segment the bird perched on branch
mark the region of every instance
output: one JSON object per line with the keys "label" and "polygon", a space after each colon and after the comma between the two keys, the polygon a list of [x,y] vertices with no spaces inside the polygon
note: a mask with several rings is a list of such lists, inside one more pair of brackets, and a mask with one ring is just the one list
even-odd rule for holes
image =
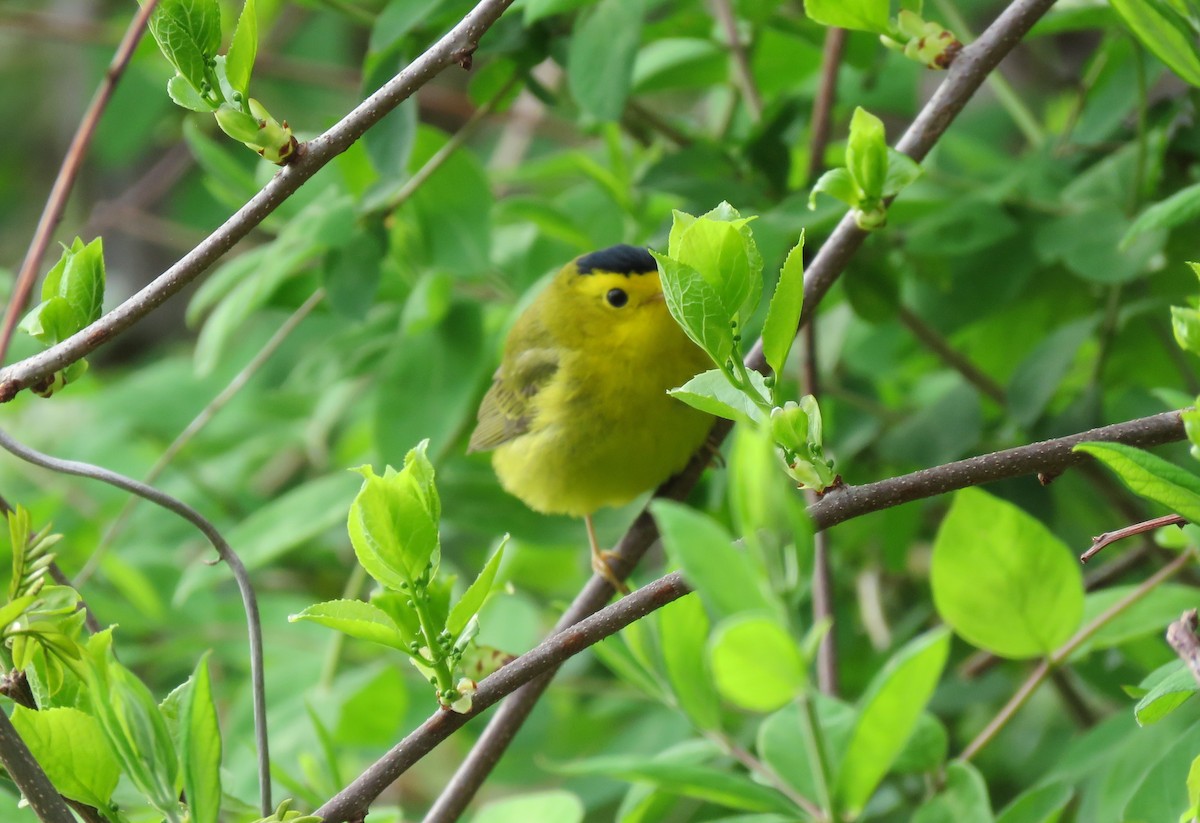
{"label": "bird perched on branch", "polygon": [[579,257],[563,268],[516,321],[507,339],[501,364],[478,412],[478,424],[470,439],[469,452],[494,450],[492,463],[503,487],[535,511],[584,517],[591,547],[593,568],[619,590],[625,590],[598,546],[591,517],[599,507],[623,505],[681,470],[705,441],[714,419],[666,394],[711,365],[706,354],[686,336],[667,311],[655,259],[643,248],[619,245]]}

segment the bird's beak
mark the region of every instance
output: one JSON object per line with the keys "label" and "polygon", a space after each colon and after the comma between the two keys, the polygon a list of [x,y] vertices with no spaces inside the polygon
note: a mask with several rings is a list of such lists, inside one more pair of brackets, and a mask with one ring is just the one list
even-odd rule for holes
{"label": "bird's beak", "polygon": [[656,302],[665,303],[665,297],[664,293],[660,291],[652,295],[646,299],[645,303],[651,304]]}

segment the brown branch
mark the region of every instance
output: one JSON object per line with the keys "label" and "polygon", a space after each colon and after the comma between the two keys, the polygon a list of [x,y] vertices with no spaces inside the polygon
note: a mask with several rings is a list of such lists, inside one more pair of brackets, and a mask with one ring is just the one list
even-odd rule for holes
{"label": "brown branch", "polygon": [[752,69],[738,30],[736,18],[732,6],[731,0],[712,0],[713,11],[727,39],[734,68],[735,81],[747,106],[752,122],[756,123],[762,119],[763,106],[761,95],[755,83]]}
{"label": "brown branch", "polygon": [[342,823],[362,819],[375,799],[401,774],[457,729],[517,688],[540,680],[572,656],[659,608],[687,594],[691,590],[676,571],[641,588],[604,609],[554,634],[532,650],[506,665],[480,682],[473,698],[471,711],[465,714],[439,710],[349,785],[313,813],[326,823]]}
{"label": "brown branch", "polygon": [[824,167],[824,156],[830,135],[832,110],[836,95],[836,81],[844,49],[846,34],[844,29],[833,27],[827,29],[824,41],[820,79],[817,95],[814,100],[809,150],[809,160],[806,179],[810,184]]}
{"label": "brown branch", "polygon": [[1176,621],[1170,624],[1166,632],[1167,641],[1187,666],[1197,683],[1200,684],[1200,641],[1197,637],[1196,632],[1198,623],[1197,610],[1192,609],[1187,611]]}
{"label": "brown branch", "polygon": [[975,457],[860,486],[845,486],[829,492],[808,511],[817,529],[825,529],[851,518],[905,503],[968,487],[1024,475],[1059,472],[1090,459],[1087,455],[1071,451],[1076,444],[1090,441],[1117,442],[1144,448],[1182,440],[1185,436],[1180,412],[1173,411],[1093,429],[1080,433]]}
{"label": "brown branch", "polygon": [[513,0],[482,0],[460,22],[418,58],[324,134],[300,147],[296,161],[283,169],[227,221],[159,277],[106,315],[66,340],[38,354],[0,370],[0,402],[11,400],[18,392],[45,379],[88,354],[133,325],[204,272],[327,163],[350,146],[372,126],[441,71],[452,65],[466,65],[483,35],[509,6]]}
{"label": "brown branch", "polygon": [[146,0],[132,20],[109,65],[71,141],[18,274],[0,329],[0,364],[3,362],[19,317],[25,308],[37,277],[38,270],[55,228],[59,222],[97,125],[138,43],[145,32],[147,21],[159,0]]}
{"label": "brown branch", "polygon": [[953,348],[946,339],[909,308],[901,304],[898,308],[898,316],[902,323],[918,340],[958,373],[969,383],[999,406],[1004,407],[1007,403],[1004,389],[960,352]]}

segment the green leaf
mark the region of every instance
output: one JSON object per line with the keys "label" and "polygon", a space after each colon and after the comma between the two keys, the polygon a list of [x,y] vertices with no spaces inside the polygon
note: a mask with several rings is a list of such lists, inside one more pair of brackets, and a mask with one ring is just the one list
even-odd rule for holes
{"label": "green leaf", "polygon": [[662,286],[666,305],[671,314],[683,329],[690,339],[707,352],[715,363],[724,364],[735,348],[730,317],[718,291],[696,270],[671,258],[652,251],[660,266]]}
{"label": "green leaf", "polygon": [[1083,589],[1080,569],[1069,548],[1038,521],[1014,505],[975,489],[959,491],[937,534],[932,557],[931,581],[936,610],[953,629],[970,643],[1007,658],[1025,658],[1048,654],[1067,640],[1079,626],[1083,610]]}
{"label": "green leaf", "polygon": [[857,208],[864,197],[848,168],[836,168],[825,172],[815,183],[809,196],[808,204],[810,209],[816,210],[816,199],[818,194],[823,193],[833,197],[852,208]]}
{"label": "green leaf", "polygon": [[884,126],[881,120],[861,107],[856,108],[851,120],[849,136],[846,151],[846,166],[866,201],[881,200],[888,172],[888,150]]}
{"label": "green leaf", "polygon": [[769,305],[762,334],[764,356],[768,364],[776,375],[781,375],[789,353],[797,334],[803,304],[804,290],[804,268],[803,259],[804,235],[802,231],[799,241],[788,254],[780,273],[776,288]]}
{"label": "green leaf", "polygon": [[1124,444],[1095,442],[1078,444],[1073,450],[1090,454],[1110,468],[1135,494],[1156,502],[1194,523],[1200,523],[1200,477],[1153,454]]}
{"label": "green leaf", "polygon": [[98,237],[86,245],[77,236],[72,245],[64,250],[58,261],[45,276],[42,289],[42,303],[28,313],[21,323],[22,329],[46,345],[53,345],[76,333],[101,316],[106,279],[102,239]]}
{"label": "green leaf", "polygon": [[882,193],[884,197],[894,197],[920,177],[922,170],[921,165],[907,155],[888,146],[887,153],[888,160],[887,171]]}
{"label": "green leaf", "polygon": [[226,533],[231,546],[241,547],[241,557],[247,568],[252,570],[269,565],[288,552],[300,547],[334,527],[341,519],[337,505],[331,505],[331,501],[344,500],[353,487],[352,479],[341,473],[317,478],[296,486],[257,509]]}
{"label": "green leaf", "polygon": [[1166,199],[1150,205],[1139,214],[1120,241],[1119,248],[1123,251],[1127,249],[1134,238],[1148,231],[1159,229],[1169,229],[1192,221],[1200,216],[1200,182],[1177,191]]}
{"label": "green leaf", "polygon": [[686,578],[715,616],[724,617],[746,613],[758,613],[777,618],[780,613],[779,605],[770,594],[746,553],[735,549],[728,533],[711,517],[680,504],[664,500],[651,503],[651,510],[662,536],[664,545],[672,563],[681,568]]}
{"label": "green leaf", "polygon": [[1062,385],[1064,378],[1076,360],[1079,351],[1086,341],[1093,337],[1097,321],[1089,316],[1057,328],[1039,342],[1017,367],[1005,391],[1012,417],[1021,425],[1028,427],[1037,421]]}
{"label": "green leaf", "polygon": [[641,36],[642,19],[644,13],[643,0],[601,0],[575,23],[567,52],[568,88],[582,110],[597,121],[615,121],[621,118],[631,85],[634,65]]}
{"label": "green leaf", "polygon": [[222,798],[220,775],[222,748],[221,735],[211,689],[208,667],[209,652],[199,662],[191,678],[180,726],[180,748],[184,789],[189,811],[189,823],[218,823]]}
{"label": "green leaf", "polygon": [[229,82],[233,89],[247,96],[249,83],[256,56],[258,42],[257,19],[255,0],[245,0],[244,4],[235,29],[226,58],[225,70]]}
{"label": "green leaf", "polygon": [[506,534],[500,545],[492,555],[478,575],[451,610],[445,627],[453,638],[457,638],[470,620],[478,613],[493,590],[498,569],[502,559],[508,537]]}
{"label": "green leaf", "polygon": [[614,755],[594,758],[555,766],[555,771],[568,775],[603,775],[622,780],[651,784],[662,791],[699,799],[726,807],[748,811],[794,813],[795,809],[775,790],[759,784],[747,777],[710,766],[657,761],[636,755]]}
{"label": "green leaf", "polygon": [[1181,661],[1174,661],[1165,665],[1148,676],[1139,686],[1149,689],[1134,706],[1134,714],[1139,726],[1148,726],[1161,720],[1178,708],[1200,689],[1190,668]]}
{"label": "green leaf", "polygon": [[759,712],[775,711],[796,697],[807,685],[806,665],[796,641],[774,620],[754,615],[744,615],[723,620],[716,628],[710,646],[710,656],[714,681],[722,696],[741,708]]}
{"label": "green leaf", "polygon": [[288,618],[290,622],[309,621],[325,626],[355,638],[384,645],[409,653],[408,641],[388,613],[373,604],[358,600],[334,600],[312,605]]}
{"label": "green leaf", "polygon": [[421,577],[431,562],[439,542],[438,532],[440,505],[432,480],[433,469],[425,453],[429,441],[424,441],[408,453],[403,470],[396,472],[389,468],[383,477],[376,475],[370,466],[359,467],[365,482],[350,508],[348,523],[351,540],[359,561],[372,577],[386,587],[397,590]]}
{"label": "green leaf", "polygon": [[13,708],[11,721],[37,762],[47,774],[56,790],[67,798],[99,808],[108,808],[119,779],[120,766],[107,745],[100,725],[95,718],[77,708],[61,707],[34,711],[18,705]]}
{"label": "green leaf", "polygon": [[856,816],[862,810],[911,737],[938,683],[949,652],[951,634],[943,628],[931,631],[911,641],[896,653],[872,680],[860,702],[858,719],[839,772],[835,792],[843,809]]}
{"label": "green leaf", "polygon": [[837,27],[883,34],[889,32],[889,0],[804,0],[805,13],[816,22],[826,26]]}
{"label": "green leaf", "polygon": [[761,293],[762,258],[753,239],[749,224],[753,218],[743,218],[729,203],[724,202],[698,218],[675,211],[668,247],[669,257],[681,264],[695,270],[718,294],[726,318],[743,324],[757,307]]}
{"label": "green leaf", "polygon": [[530,821],[553,821],[557,823],[582,823],[585,812],[583,804],[575,793],[560,789],[512,796],[487,803],[470,819],[470,823],[526,823]]}
{"label": "green leaf", "polygon": [[208,61],[217,55],[221,40],[220,8],[217,0],[162,0],[149,19],[149,28],[164,56],[195,89],[201,90],[209,75]]}
{"label": "green leaf", "polygon": [[[761,422],[764,418],[764,413],[758,404],[744,392],[731,384],[725,374],[720,369],[712,369],[694,377],[681,387],[669,390],[668,393],[695,408],[723,418],[746,423]],[[761,374],[749,372],[752,386],[764,403],[769,401],[770,392]]]}
{"label": "green leaf", "polygon": [[1169,0],[1111,0],[1111,4],[1126,24],[1143,44],[1186,82],[1194,86],[1200,86],[1200,50],[1197,46],[1197,27],[1193,10],[1190,16]]}
{"label": "green leaf", "polygon": [[947,767],[944,785],[939,793],[920,808],[912,818],[912,823],[992,823],[993,819],[986,782],[975,767],[966,762],[954,761]]}
{"label": "green leaf", "polygon": [[[1197,605],[1196,590],[1191,586],[1172,584],[1161,584],[1147,597],[1137,598],[1108,620],[1075,651],[1071,659],[1078,660],[1092,651],[1117,647],[1152,635],[1161,636],[1168,625],[1184,611]],[[1112,607],[1119,601],[1132,595],[1137,588],[1135,584],[1111,586],[1086,594],[1083,623],[1089,623]]]}
{"label": "green leaf", "polygon": [[996,819],[996,823],[1055,823],[1072,798],[1074,793],[1070,785],[1064,782],[1054,782],[1025,792],[1007,805]]}
{"label": "green leaf", "polygon": [[658,618],[663,660],[668,680],[680,706],[695,726],[703,730],[720,729],[720,713],[712,676],[708,669],[705,651],[710,624],[699,597],[691,593],[658,610]]}
{"label": "green leaf", "polygon": [[177,73],[167,82],[167,93],[171,100],[181,107],[193,111],[204,113],[210,113],[216,110],[217,105],[203,98],[199,93],[182,74]]}

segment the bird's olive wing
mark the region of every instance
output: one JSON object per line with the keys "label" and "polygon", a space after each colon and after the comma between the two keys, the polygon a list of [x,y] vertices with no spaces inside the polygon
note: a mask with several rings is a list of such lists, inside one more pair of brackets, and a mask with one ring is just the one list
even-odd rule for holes
{"label": "bird's olive wing", "polygon": [[546,348],[532,348],[523,352],[510,363],[503,364],[494,376],[493,383],[482,402],[477,415],[478,422],[470,440],[468,453],[493,449],[529,431],[531,422],[532,400],[540,389],[550,380],[558,368],[558,357],[554,350]]}

